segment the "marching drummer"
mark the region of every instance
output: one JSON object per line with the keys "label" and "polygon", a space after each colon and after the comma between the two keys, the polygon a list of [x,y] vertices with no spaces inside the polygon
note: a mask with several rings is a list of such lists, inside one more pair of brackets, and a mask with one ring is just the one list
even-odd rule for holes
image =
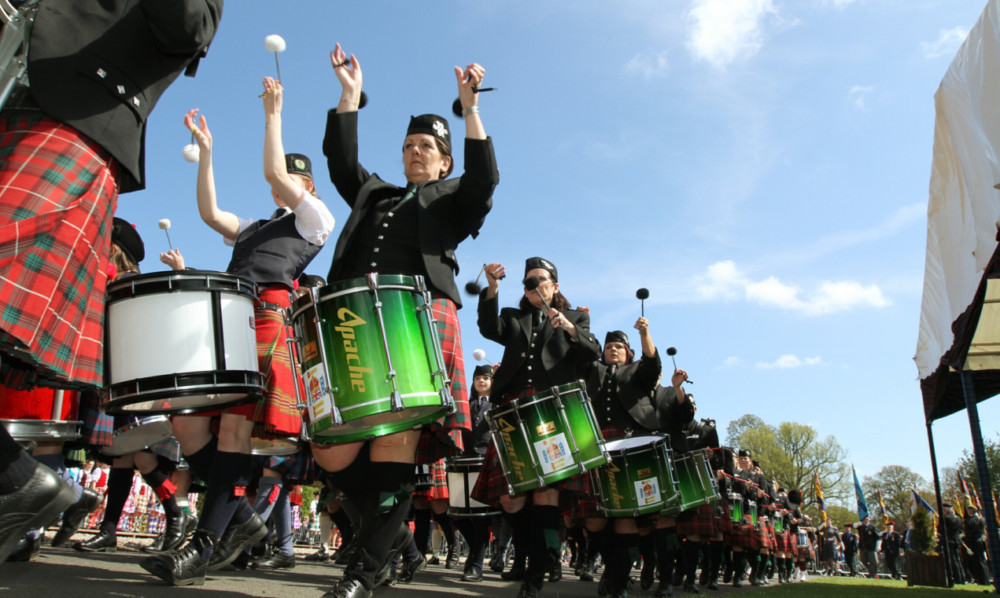
{"label": "marching drummer", "polygon": [[[600,357],[600,346],[589,328],[589,315],[584,311],[572,309],[568,300],[560,291],[557,267],[545,258],[533,257],[525,261],[524,292],[518,307],[498,309],[499,280],[505,276],[505,267],[497,262],[484,266],[488,287],[479,295],[478,322],[481,336],[505,346],[500,368],[494,374],[491,402],[500,407],[519,397],[531,396],[537,391],[577,380],[580,370]],[[582,492],[589,486],[586,476],[578,476],[562,483],[533,491],[529,508],[527,495],[508,496],[504,472],[500,468],[495,448],[492,444],[486,454],[484,466],[471,495],[478,500],[492,504],[499,501],[511,524],[516,555],[528,553],[528,567],[519,571],[513,569],[504,575],[506,579],[523,578],[519,596],[535,597],[542,587],[544,575],[554,566],[559,566],[560,541],[558,532],[562,517],[559,505],[559,490]]]}
{"label": "marching drummer", "polygon": [[464,172],[459,178],[448,178],[453,169],[452,138],[447,120],[432,113],[411,117],[401,149],[406,186],[395,186],[368,172],[358,161],[358,110],[361,105],[363,76],[359,60],[337,45],[329,58],[343,91],[336,109],[329,112],[323,146],[332,182],[352,211],[338,240],[328,278],[332,282],[348,280],[374,273],[423,277],[432,297],[432,308],[456,412],[423,427],[365,441],[312,447],[317,463],[331,473],[332,483],[362,509],[360,531],[355,535],[359,557],[349,565],[336,590],[336,596],[369,597],[395,554],[412,541],[409,528],[403,523],[410,505],[415,479],[414,462],[429,463],[462,452],[461,430],[470,426],[460,329],[457,314],[462,302],[454,279],[459,267],[455,252],[460,241],[476,236],[492,206],[492,195],[499,178],[492,144],[480,119],[478,90],[486,71],[478,63],[454,69],[465,126]]}
{"label": "marching drummer", "polygon": [[208,484],[198,528],[190,542],[181,551],[148,558],[140,564],[148,571],[172,585],[202,584],[206,570],[222,568],[238,556],[244,547],[265,537],[268,529],[244,496],[254,470],[250,441],[255,432],[265,438],[286,438],[300,435],[302,422],[294,390],[300,379],[293,369],[286,341],[288,332],[283,313],[288,306],[295,279],[299,277],[332,233],[335,219],[316,194],[309,159],[301,154],[285,154],[282,142],[281,115],[284,92],[281,83],[267,76],[264,80],[263,106],[265,116],[264,173],[277,209],[270,218],[250,221],[218,208],[212,161],[213,138],[203,115],[196,126],[197,109],[185,114],[185,124],[197,141],[200,150],[197,189],[198,208],[203,221],[233,246],[233,256],[226,272],[251,278],[261,288],[254,314],[258,360],[267,385],[261,401],[223,409],[217,437],[210,429],[211,414],[173,417],[173,429],[191,469]]}

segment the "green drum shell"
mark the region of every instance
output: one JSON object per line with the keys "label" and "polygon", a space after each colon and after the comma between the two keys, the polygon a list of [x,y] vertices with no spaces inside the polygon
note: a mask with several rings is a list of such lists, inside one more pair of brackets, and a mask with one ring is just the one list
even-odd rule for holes
{"label": "green drum shell", "polygon": [[747,516],[751,524],[755,526],[758,525],[758,512],[757,503],[754,501],[748,501],[748,511]]}
{"label": "green drum shell", "polygon": [[776,512],[772,522],[774,529],[776,533],[784,533],[784,517],[781,511]]}
{"label": "green drum shell", "polygon": [[743,515],[743,508],[742,510],[743,503],[742,498],[739,494],[733,493],[729,493],[727,498],[728,498],[730,513],[730,521],[733,523],[742,523]]}
{"label": "green drum shell", "polygon": [[[310,418],[309,433],[312,441],[323,444],[359,441],[416,428],[450,413],[454,409],[430,306],[426,303],[415,278],[401,275],[378,275],[376,288],[384,322],[387,344],[383,339],[376,311],[375,296],[365,278],[348,279],[319,288],[315,301],[310,294],[297,299],[292,308],[292,319],[302,343],[302,365]],[[391,408],[392,387],[387,352],[395,374],[395,382],[405,410],[393,412]],[[337,426],[333,417],[334,406],[340,413],[344,422]]]}
{"label": "green drum shell", "polygon": [[715,477],[710,468],[708,459],[702,451],[693,451],[674,458],[675,477],[679,482],[680,496],[679,500],[670,503],[664,511],[665,515],[675,515],[690,509],[705,505],[715,505],[719,499]]}
{"label": "green drum shell", "polygon": [[514,400],[489,412],[488,416],[499,456],[505,472],[510,494],[517,494],[546,486],[608,463],[603,439],[583,384],[583,382],[562,385],[552,389]]}
{"label": "green drum shell", "polygon": [[[660,512],[666,507],[667,502],[679,492],[674,476],[668,436],[644,436],[635,438],[610,440],[605,445],[609,458],[609,464],[591,471],[592,480],[599,500],[599,508],[610,517],[633,517]],[[615,448],[623,444],[622,440],[633,441],[631,446]],[[649,443],[638,445],[633,443],[647,438]]]}

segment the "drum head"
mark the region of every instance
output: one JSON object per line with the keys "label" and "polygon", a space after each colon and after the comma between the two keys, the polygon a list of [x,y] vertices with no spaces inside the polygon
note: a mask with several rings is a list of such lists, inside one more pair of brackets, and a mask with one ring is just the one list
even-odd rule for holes
{"label": "drum head", "polygon": [[17,419],[1,419],[0,423],[5,427],[13,439],[18,442],[45,441],[63,441],[79,439],[82,422],[76,421]]}
{"label": "drum head", "polygon": [[269,439],[255,438],[251,438],[251,454],[259,456],[285,456],[293,454],[299,450],[299,438],[295,437]]}
{"label": "drum head", "polygon": [[658,436],[650,435],[648,436],[638,436],[607,441],[605,446],[608,453],[625,452],[636,448],[649,446],[666,438],[663,436]]}

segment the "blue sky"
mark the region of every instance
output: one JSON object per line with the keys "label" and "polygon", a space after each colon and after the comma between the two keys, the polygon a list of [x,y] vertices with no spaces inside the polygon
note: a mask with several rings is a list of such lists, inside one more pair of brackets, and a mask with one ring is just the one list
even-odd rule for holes
{"label": "blue sky", "polygon": [[[368,169],[395,183],[403,182],[400,148],[409,115],[433,111],[449,117],[456,139],[465,133],[449,110],[457,92],[452,67],[478,61],[487,69],[486,84],[499,89],[480,98],[483,121],[494,141],[501,174],[493,209],[478,239],[461,245],[459,284],[474,278],[483,262],[502,261],[513,273],[501,286],[501,305],[517,303],[524,258],[540,254],[559,266],[561,289],[573,304],[589,306],[595,333],[631,328],[641,309],[634,291],[649,288],[645,311],[660,349],[676,346],[678,365],[690,373],[701,416],[715,417],[721,429],[746,412],[772,423],[798,421],[839,439],[862,477],[890,464],[905,465],[930,478],[930,463],[914,356],[924,267],[927,195],[934,119],[933,95],[955,52],[984,7],[983,0],[750,0],[353,3],[302,0],[291,4],[241,0],[227,2],[221,29],[195,79],[180,80],[165,94],[149,122],[147,137],[147,190],[120,197],[118,215],[136,223],[148,246],[144,272],[163,269],[153,254],[168,247],[157,220],[172,219],[171,238],[193,267],[224,270],[231,250],[198,217],[194,195],[196,167],[182,160],[184,111],[198,106],[213,129],[220,207],[248,217],[265,217],[274,209],[261,170],[263,123],[260,94],[262,76],[275,74],[274,56],[263,48],[267,34],[280,34],[288,44],[280,59],[285,92],[285,148],[312,157],[319,191],[341,225],[349,213],[325,173],[321,150],[326,114],[340,96],[327,54],[338,40],[361,61],[369,104],[360,114],[361,159]],[[965,412],[935,424],[939,464],[952,465],[970,442]],[[497,360],[503,350],[477,335],[474,299],[460,313],[469,372],[475,347]],[[999,403],[980,404],[984,435],[997,437]],[[333,254],[331,242],[308,270],[325,276]]]}

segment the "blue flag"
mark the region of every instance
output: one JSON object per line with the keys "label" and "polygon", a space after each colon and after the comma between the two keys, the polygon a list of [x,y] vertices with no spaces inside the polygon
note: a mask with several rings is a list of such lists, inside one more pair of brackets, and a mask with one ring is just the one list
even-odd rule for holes
{"label": "blue flag", "polygon": [[855,490],[857,499],[858,515],[859,521],[869,517],[869,512],[863,491],[853,466],[852,467],[852,471],[854,478]]}

